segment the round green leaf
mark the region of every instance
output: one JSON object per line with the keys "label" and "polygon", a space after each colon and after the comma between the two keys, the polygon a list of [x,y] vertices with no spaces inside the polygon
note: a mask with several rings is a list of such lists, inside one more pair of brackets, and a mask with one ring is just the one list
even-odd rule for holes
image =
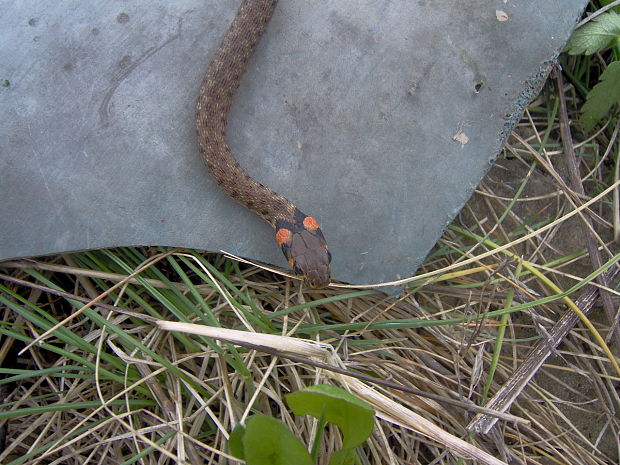
{"label": "round green leaf", "polygon": [[244,452],[242,440],[246,432],[245,426],[238,424],[233,430],[230,435],[228,443],[229,449],[231,454],[237,458],[244,459]]}
{"label": "round green leaf", "polygon": [[370,435],[374,426],[374,409],[369,404],[344,390],[333,385],[318,385],[308,387],[296,392],[285,395],[286,403],[296,415],[311,415],[318,419],[323,418],[327,421],[338,426],[343,436],[343,449],[351,449],[363,443]]}
{"label": "round green leaf", "polygon": [[245,433],[242,439],[244,457],[247,465],[313,465],[310,455],[302,444],[281,421],[261,414],[257,414],[248,419],[246,423]]}

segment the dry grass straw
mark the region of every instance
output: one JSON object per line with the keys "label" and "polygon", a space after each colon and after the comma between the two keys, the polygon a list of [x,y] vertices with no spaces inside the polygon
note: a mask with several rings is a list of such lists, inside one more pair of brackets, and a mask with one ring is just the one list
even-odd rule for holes
{"label": "dry grass straw", "polygon": [[[305,444],[310,444],[317,424],[313,419],[292,417],[283,400],[284,394],[316,383],[333,383],[371,402],[378,414],[375,431],[360,453],[365,464],[456,464],[459,457],[476,457],[477,463],[608,464],[618,460],[619,413],[618,333],[611,335],[609,317],[618,318],[617,258],[611,193],[619,187],[609,162],[617,131],[607,140],[604,133],[582,144],[570,142],[577,155],[581,191],[572,186],[564,164],[567,148],[559,129],[568,122],[560,107],[541,98],[528,109],[500,159],[460,215],[397,299],[377,291],[336,287],[322,291],[300,289],[298,281],[218,256],[176,250],[120,249],[2,263],[0,302],[3,318],[0,352],[4,376],[0,422],[5,439],[0,463],[146,463],[236,463],[227,453],[227,439],[233,427],[256,411],[282,419]],[[330,429],[322,441],[322,463],[339,445],[339,435]],[[206,337],[187,326],[176,333],[167,321],[199,324],[211,331]],[[512,415],[495,418],[473,407],[489,404]],[[576,310],[582,316],[562,327],[557,324]],[[592,266],[592,249],[599,255],[599,265]],[[18,347],[26,351],[9,364]],[[536,342],[540,353],[529,352]],[[563,88],[570,102],[571,88]]]}

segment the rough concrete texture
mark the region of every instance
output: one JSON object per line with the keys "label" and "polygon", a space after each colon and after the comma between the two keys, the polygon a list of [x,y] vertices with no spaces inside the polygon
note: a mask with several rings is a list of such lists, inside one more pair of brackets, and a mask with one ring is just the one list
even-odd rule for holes
{"label": "rough concrete texture", "polygon": [[[569,35],[586,0],[434,0],[282,0],[239,91],[230,120],[229,139],[234,152],[250,174],[287,197],[320,221],[333,253],[334,279],[355,283],[381,282],[411,275],[486,173],[507,135]],[[244,257],[286,265],[267,224],[225,196],[207,174],[198,155],[194,131],[194,101],[201,77],[238,7],[240,0],[120,2],[93,2],[73,0],[18,2],[0,0],[0,199],[0,259],[122,245],[164,245],[228,251]]]}

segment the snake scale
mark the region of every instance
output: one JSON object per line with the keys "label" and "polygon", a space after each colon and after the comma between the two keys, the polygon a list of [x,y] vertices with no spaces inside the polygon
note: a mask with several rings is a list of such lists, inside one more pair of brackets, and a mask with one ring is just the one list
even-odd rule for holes
{"label": "snake scale", "polygon": [[237,162],[226,141],[226,131],[228,115],[238,86],[260,39],[264,32],[276,6],[278,0],[243,0],[227,32],[209,65],[200,87],[196,105],[196,127],[201,156],[214,180],[229,196],[261,217],[276,230],[276,239],[290,266],[311,288],[323,288],[330,284],[331,273],[330,269],[331,255],[319,225],[315,219],[303,213],[287,199],[250,177]]}

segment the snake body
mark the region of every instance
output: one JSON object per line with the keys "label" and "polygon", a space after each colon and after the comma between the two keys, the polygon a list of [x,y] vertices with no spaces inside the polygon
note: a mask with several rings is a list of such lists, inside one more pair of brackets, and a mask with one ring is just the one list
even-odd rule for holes
{"label": "snake body", "polygon": [[278,0],[243,0],[229,29],[210,63],[201,84],[196,106],[196,127],[201,156],[214,180],[229,196],[261,217],[276,230],[276,239],[288,262],[297,274],[303,277],[306,283],[313,288],[323,288],[329,284],[331,276],[330,268],[331,256],[326,241],[316,220],[302,212],[290,201],[249,176],[237,162],[226,141],[227,118],[238,86],[259,41],[264,32],[276,6]]}

